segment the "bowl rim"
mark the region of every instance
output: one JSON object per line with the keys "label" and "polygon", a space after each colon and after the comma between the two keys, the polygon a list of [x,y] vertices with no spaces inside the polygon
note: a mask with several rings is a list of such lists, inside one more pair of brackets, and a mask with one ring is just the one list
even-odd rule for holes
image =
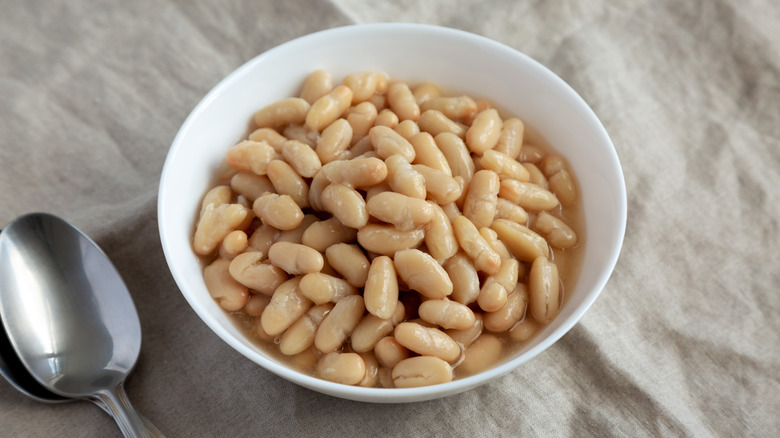
{"label": "bowl rim", "polygon": [[[547,67],[525,54],[505,44],[478,34],[439,25],[410,23],[370,23],[345,25],[318,31],[289,40],[265,51],[252,58],[220,80],[196,105],[180,127],[168,151],[161,174],[158,195],[158,229],[166,262],[179,290],[196,313],[211,330],[238,352],[267,370],[285,379],[310,389],[327,394],[354,400],[389,403],[426,400],[462,392],[492,380],[515,369],[520,365],[532,359],[551,346],[576,325],[602,292],[613,272],[620,254],[625,236],[627,217],[627,200],[624,176],[617,152],[605,128],[592,109],[572,87]],[[588,119],[595,128],[599,141],[608,146],[610,165],[617,170],[619,203],[616,213],[619,228],[616,232],[616,244],[611,249],[605,265],[594,286],[580,306],[557,328],[526,352],[501,364],[472,376],[437,385],[415,388],[368,388],[339,384],[310,376],[257,354],[223,330],[220,324],[212,318],[201,304],[186,291],[183,280],[175,267],[176,263],[164,219],[167,213],[166,202],[167,198],[166,185],[175,157],[182,148],[182,141],[190,127],[199,116],[235,78],[242,76],[266,59],[297,45],[305,44],[320,37],[359,32],[410,32],[437,33],[441,36],[471,39],[497,52],[518,58],[530,67],[544,74],[555,86],[578,106],[577,112]]]}

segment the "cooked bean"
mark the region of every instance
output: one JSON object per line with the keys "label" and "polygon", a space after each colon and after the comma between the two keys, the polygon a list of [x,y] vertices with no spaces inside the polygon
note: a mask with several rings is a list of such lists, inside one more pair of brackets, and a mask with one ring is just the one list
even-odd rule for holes
{"label": "cooked bean", "polygon": [[520,163],[504,153],[493,150],[486,150],[483,154],[479,161],[482,168],[495,171],[501,179],[512,179],[524,182],[530,181],[530,174],[527,168]]}
{"label": "cooked bean", "polygon": [[393,313],[390,318],[384,319],[370,313],[364,316],[352,332],[351,339],[351,346],[354,351],[359,353],[373,350],[378,341],[383,338],[392,333],[395,326],[403,320],[405,316],[404,305],[398,302]]}
{"label": "cooked bean", "polygon": [[487,227],[493,222],[497,207],[497,200],[500,186],[500,182],[498,174],[491,170],[480,170],[473,175],[463,206],[463,215],[472,221],[477,228]]}
{"label": "cooked bean", "polygon": [[396,132],[406,139],[409,140],[415,135],[419,133],[420,131],[419,127],[415,121],[409,120],[403,120],[394,128]]}
{"label": "cooked bean", "polygon": [[293,98],[287,98],[271,104],[255,112],[253,118],[255,125],[259,128],[267,127],[276,128],[291,124],[302,124],[306,118],[310,108],[310,104],[304,99],[292,97]]}
{"label": "cooked bean", "polygon": [[478,338],[482,334],[484,326],[482,313],[476,313],[474,324],[470,327],[458,330],[454,329],[447,330],[444,332],[463,347],[461,348],[466,348]]}
{"label": "cooked bean", "polygon": [[359,244],[368,251],[376,254],[392,256],[398,251],[418,247],[422,242],[425,234],[423,229],[414,229],[406,231],[397,230],[394,226],[390,225],[368,224],[358,230],[357,235],[357,239]]}
{"label": "cooked bean", "polygon": [[267,142],[256,142],[249,140],[244,140],[228,149],[225,155],[227,164],[236,169],[251,171],[259,175],[265,175],[267,170],[268,164],[276,158],[276,152]]}
{"label": "cooked bean", "polygon": [[219,256],[226,259],[231,259],[242,252],[246,248],[247,244],[248,238],[245,232],[241,230],[236,230],[231,232],[223,239],[218,252]]}
{"label": "cooked bean", "polygon": [[428,254],[416,249],[409,249],[396,252],[393,260],[396,270],[403,281],[412,289],[429,298],[442,298],[451,294],[453,290],[453,285],[447,273],[442,266],[438,264],[434,258]]}
{"label": "cooked bean", "polygon": [[373,353],[369,351],[369,352],[358,353],[361,358],[363,359],[366,369],[364,378],[358,383],[358,386],[365,387],[376,387],[379,381],[379,372],[380,368],[376,359]]}
{"label": "cooked bean", "polygon": [[509,330],[515,325],[524,317],[528,300],[528,294],[526,286],[522,283],[518,283],[515,289],[507,296],[506,304],[496,311],[486,313],[483,318],[484,326],[486,329],[494,332],[503,332]]}
{"label": "cooked bean", "polygon": [[523,162],[522,165],[529,173],[529,182],[538,186],[544,189],[549,189],[549,184],[547,179],[542,172],[537,166],[532,163],[527,162]]}
{"label": "cooked bean", "polygon": [[321,197],[321,202],[324,210],[330,213],[343,224],[348,227],[355,228],[363,227],[368,222],[368,214],[366,210],[366,204],[361,194],[355,190],[345,185],[338,183],[332,183],[323,190]]}
{"label": "cooked bean", "polygon": [[351,89],[344,85],[338,85],[329,92],[318,99],[313,103],[305,116],[305,126],[311,130],[319,132],[339,118],[349,107],[352,101],[353,93]]}
{"label": "cooked bean", "polygon": [[378,362],[384,367],[391,369],[400,362],[410,356],[410,353],[408,349],[400,344],[393,336],[386,336],[377,341],[374,347],[373,351]]}
{"label": "cooked bean", "polygon": [[506,246],[498,237],[497,233],[493,230],[487,227],[483,227],[478,230],[480,234],[494,251],[499,254],[502,261],[513,258],[513,256],[509,250]]}
{"label": "cooked bean", "polygon": [[342,275],[347,282],[356,287],[364,287],[365,285],[370,263],[360,247],[353,244],[337,243],[328,247],[325,252],[326,258],[328,262],[338,273]]}
{"label": "cooked bean", "polygon": [[528,182],[524,182],[508,179],[504,179],[500,184],[499,196],[512,202],[527,210],[538,211],[549,210],[558,206],[559,202],[558,198],[551,192],[535,184]]}
{"label": "cooked bean", "polygon": [[449,204],[456,201],[463,194],[463,187],[452,177],[441,171],[424,165],[415,164],[411,167],[424,177],[426,193],[427,198],[441,205]]}
{"label": "cooked bean", "polygon": [[315,174],[311,181],[309,188],[309,203],[310,207],[316,210],[322,210],[321,199],[321,194],[325,187],[331,183],[320,170],[320,171]]}
{"label": "cooked bean", "polygon": [[388,108],[380,109],[374,123],[375,126],[381,126],[393,129],[399,124],[399,119],[397,115],[393,111]]}
{"label": "cooked bean", "polygon": [[296,203],[299,207],[304,208],[309,206],[309,187],[305,180],[287,163],[281,160],[274,160],[268,164],[267,171],[268,177],[275,188],[277,193],[281,195],[289,195]]}
{"label": "cooked bean", "polygon": [[470,151],[478,155],[482,154],[486,151],[494,148],[497,144],[502,130],[503,122],[496,109],[491,108],[482,111],[477,114],[465,135],[465,141]]}
{"label": "cooked bean", "polygon": [[315,151],[310,146],[295,140],[291,140],[284,143],[281,150],[283,156],[286,162],[302,177],[311,178],[321,167],[320,159]]}
{"label": "cooked bean", "polygon": [[566,249],[574,247],[577,243],[577,237],[574,231],[562,220],[544,211],[537,215],[534,223],[534,227],[540,234],[544,236],[549,244],[556,248]]}
{"label": "cooked bean", "polygon": [[233,279],[229,272],[230,261],[220,258],[218,258],[203,269],[203,276],[206,287],[212,297],[224,310],[231,311],[235,311],[243,308],[249,297],[249,293],[246,287]]}
{"label": "cooked bean", "polygon": [[268,257],[269,261],[274,265],[293,275],[302,275],[314,272],[318,272],[322,269],[324,261],[322,255],[314,249],[302,244],[287,242],[276,242],[269,248]]}
{"label": "cooked bean", "polygon": [[348,283],[343,279],[319,272],[307,273],[302,277],[299,287],[303,295],[310,299],[313,303],[318,305],[330,302],[337,302],[347,296],[356,295],[358,292],[356,288]]}
{"label": "cooked bean", "polygon": [[450,363],[457,361],[461,355],[461,348],[455,341],[442,331],[436,328],[428,327],[412,322],[402,322],[395,327],[394,334],[395,339],[402,345],[408,349],[421,355],[434,356]]}
{"label": "cooked bean", "polygon": [[332,75],[328,70],[318,69],[309,74],[305,80],[299,96],[310,104],[314,103],[318,99],[331,91],[333,87],[333,79]]}
{"label": "cooked bean", "polygon": [[525,341],[529,339],[537,332],[539,328],[539,324],[534,319],[526,317],[525,319],[518,323],[509,331],[509,335],[512,340],[520,342]]}
{"label": "cooked bean", "polygon": [[421,199],[412,198],[399,193],[387,191],[373,196],[366,204],[366,210],[372,216],[384,222],[395,225],[398,230],[409,230],[423,226],[429,223],[433,217],[433,209],[429,203]]}
{"label": "cooked bean", "polygon": [[480,308],[486,312],[494,312],[500,309],[506,304],[508,295],[507,289],[492,276],[489,276],[481,287],[477,302]]}
{"label": "cooked bean", "polygon": [[247,171],[241,171],[232,176],[230,182],[230,188],[236,193],[247,198],[251,203],[258,197],[267,192],[273,192],[274,188],[267,176],[263,176]]}
{"label": "cooked bean", "polygon": [[451,221],[456,217],[462,214],[459,208],[455,202],[446,204],[440,205],[447,216]]}
{"label": "cooked bean", "polygon": [[288,140],[287,138],[272,128],[266,127],[257,129],[250,133],[247,139],[256,142],[265,142],[271,146],[277,153],[281,153],[282,144]]}
{"label": "cooked bean", "polygon": [[[293,140],[298,141],[314,149],[317,141],[318,133],[309,129],[302,125],[298,124],[292,124],[285,127],[282,132],[283,136],[289,140]],[[275,148],[279,154],[281,152],[281,148]]]}
{"label": "cooked bean", "polygon": [[517,160],[526,163],[539,163],[543,159],[545,155],[544,151],[540,148],[534,145],[530,144],[524,144],[523,148],[522,148]]}
{"label": "cooked bean", "polygon": [[266,193],[254,201],[253,206],[253,213],[264,222],[273,227],[282,230],[290,230],[299,226],[304,217],[302,210],[292,197],[288,195],[281,195],[274,193]]}
{"label": "cooked bean", "polygon": [[353,94],[351,103],[355,105],[368,100],[377,90],[380,80],[384,81],[386,79],[382,73],[374,71],[365,72],[352,73],[344,77],[342,83],[348,87],[353,91]]}
{"label": "cooked bean", "polygon": [[413,163],[427,166],[443,172],[450,176],[453,175],[446,158],[439,148],[431,134],[427,132],[418,132],[410,137],[409,140],[415,151],[415,158]]}
{"label": "cooked bean", "polygon": [[359,295],[350,295],[338,301],[331,312],[327,315],[320,325],[315,336],[314,346],[323,353],[327,353],[336,350],[342,346],[359,322],[365,310],[363,297]]}
{"label": "cooked bean", "polygon": [[392,129],[386,126],[380,126],[378,125],[371,128],[368,134],[376,152],[381,158],[385,159],[391,155],[398,154],[404,157],[410,163],[415,159],[415,153],[414,149],[407,139],[406,139]]}
{"label": "cooked bean", "polygon": [[237,281],[247,287],[262,294],[271,296],[278,286],[287,280],[287,275],[283,270],[269,263],[262,263],[263,253],[255,251],[248,251],[237,256],[230,262],[229,269],[230,275]]}
{"label": "cooked bean", "polygon": [[418,310],[420,318],[428,322],[439,326],[445,329],[466,329],[473,326],[475,322],[474,312],[468,306],[446,299],[430,299],[422,303]]}
{"label": "cooked bean", "polygon": [[566,169],[566,163],[564,159],[560,155],[554,154],[550,154],[543,159],[540,164],[540,168],[543,172],[545,176],[549,178],[560,171]]}
{"label": "cooked bean", "polygon": [[432,212],[432,218],[428,224],[425,234],[425,243],[429,253],[438,263],[442,264],[447,260],[456,254],[459,248],[450,219],[447,216],[442,207],[433,202],[429,202]]}
{"label": "cooked bean", "polygon": [[226,236],[244,223],[249,213],[245,207],[239,204],[224,204],[218,205],[211,203],[206,206],[201,216],[197,225],[193,240],[193,247],[195,252],[200,255],[204,255],[209,254],[214,251]]}
{"label": "cooked bean", "polygon": [[524,225],[528,223],[528,213],[521,207],[503,198],[499,197],[497,200],[495,218],[505,219]]}
{"label": "cooked bean", "polygon": [[279,348],[282,353],[289,356],[298,354],[310,348],[313,344],[316,331],[323,319],[332,310],[333,305],[329,303],[313,306],[284,332],[279,343]]}
{"label": "cooked bean", "polygon": [[504,121],[499,139],[494,150],[505,154],[513,159],[517,159],[523,146],[523,140],[525,128],[524,124],[519,118],[511,118]]}
{"label": "cooked bean", "polygon": [[387,319],[391,317],[396,310],[399,292],[396,269],[392,259],[387,256],[379,256],[374,258],[370,265],[363,293],[366,308],[368,312],[382,319]]}
{"label": "cooked bean", "polygon": [[452,371],[452,367],[446,362],[436,357],[426,356],[419,356],[406,359],[398,363],[392,370],[392,375],[394,387],[399,388],[406,388],[428,386],[450,382],[453,376]]}
{"label": "cooked bean", "polygon": [[476,301],[480,290],[480,282],[477,271],[469,257],[464,252],[459,252],[453,256],[444,263],[444,267],[453,282],[453,291],[450,297],[453,300],[466,305]]}
{"label": "cooked bean", "polygon": [[356,353],[342,353],[333,351],[320,358],[317,368],[318,374],[322,379],[338,383],[349,385],[356,385],[362,381],[366,372],[365,364],[362,358]]}
{"label": "cooked bean", "polygon": [[315,152],[321,163],[326,164],[342,158],[345,154],[351,143],[354,132],[353,127],[349,121],[342,118],[339,118],[324,128],[316,143]]}
{"label": "cooked bean", "polygon": [[323,174],[330,182],[343,184],[353,188],[367,188],[383,182],[387,176],[388,172],[387,166],[381,159],[375,158],[356,158],[349,160],[341,160],[333,161],[323,166],[319,173]]}
{"label": "cooked bean", "polygon": [[499,270],[501,263],[500,255],[496,253],[479,233],[477,229],[471,221],[464,216],[458,216],[452,222],[453,227],[456,238],[460,246],[471,259],[477,269],[488,274],[494,274]]}
{"label": "cooked bean", "polygon": [[432,98],[439,97],[442,95],[437,85],[430,83],[423,83],[413,88],[413,94],[418,104],[419,104]]}
{"label": "cooked bean", "polygon": [[296,321],[312,306],[312,302],[304,296],[299,289],[300,277],[294,277],[279,285],[271,297],[271,301],[264,310],[261,316],[260,320],[263,330],[269,335],[274,336],[283,332]]}
{"label": "cooked bean", "polygon": [[401,121],[408,120],[416,121],[420,115],[420,109],[408,85],[403,82],[395,82],[387,89],[387,99],[389,106],[398,116]]}
{"label": "cooked bean", "polygon": [[559,310],[561,296],[560,291],[559,279],[557,266],[545,257],[538,257],[533,263],[530,270],[528,278],[529,306],[530,313],[536,321],[544,324],[549,323]]}
{"label": "cooked bean", "polygon": [[260,316],[265,308],[270,302],[270,296],[266,295],[256,294],[250,294],[250,296],[243,308],[244,313],[250,316]]}
{"label": "cooked bean", "polygon": [[433,138],[444,155],[451,169],[453,176],[460,176],[464,178],[467,183],[470,182],[475,170],[475,164],[465,143],[461,138],[454,134],[447,132],[438,134]]}
{"label": "cooked bean", "polygon": [[568,207],[574,204],[577,198],[577,192],[576,187],[570,173],[564,169],[549,177],[549,185],[551,190],[564,206]]}
{"label": "cooked bean", "polygon": [[464,359],[458,366],[458,371],[462,371],[468,374],[474,374],[485,370],[495,365],[501,355],[503,347],[501,341],[494,335],[487,333],[483,333],[480,337],[471,344],[464,352]]}
{"label": "cooked bean", "polygon": [[[367,135],[369,130],[374,124],[378,114],[376,107],[371,102],[363,102],[350,109],[346,117],[346,119],[351,128],[352,136],[350,144],[354,144],[360,139]],[[323,133],[328,130],[326,129]]]}
{"label": "cooked bean", "polygon": [[343,225],[337,218],[331,218],[323,221],[316,222],[309,226],[303,234],[302,239],[302,243],[320,252],[325,252],[331,246],[335,244],[353,241],[357,238],[357,230]]}
{"label": "cooked bean", "polygon": [[319,221],[319,219],[316,215],[312,214],[305,214],[303,219],[296,229],[280,231],[275,241],[283,242],[302,243],[302,237],[305,231],[309,226],[315,222]]}
{"label": "cooked bean", "polygon": [[440,111],[450,119],[461,120],[468,120],[477,110],[477,104],[470,96],[460,96],[448,97],[438,97],[430,99],[420,105],[421,111],[434,110]]}
{"label": "cooked bean", "polygon": [[279,230],[265,223],[263,223],[253,232],[248,241],[247,251],[256,251],[260,253],[259,260],[260,261],[264,260],[267,256],[268,249],[276,240],[280,232]]}
{"label": "cooked bean", "polygon": [[409,197],[423,200],[427,197],[426,181],[422,174],[417,171],[405,158],[398,154],[394,154],[386,158],[385,162],[387,166],[387,183],[392,190]]}
{"label": "cooked bean", "polygon": [[503,219],[496,219],[493,223],[490,228],[496,231],[500,240],[505,244],[516,258],[522,261],[531,262],[540,256],[549,257],[549,248],[547,243],[544,238],[526,227],[517,223]]}
{"label": "cooked bean", "polygon": [[436,110],[427,110],[422,112],[417,122],[421,130],[428,133],[434,137],[445,132],[451,133],[461,138],[463,138],[467,129],[465,125],[452,120],[441,112]]}

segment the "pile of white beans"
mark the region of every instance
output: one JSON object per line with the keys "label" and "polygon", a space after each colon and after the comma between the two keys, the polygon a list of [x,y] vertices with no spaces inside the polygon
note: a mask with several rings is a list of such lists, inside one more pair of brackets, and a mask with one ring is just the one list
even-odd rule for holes
{"label": "pile of white beans", "polygon": [[278,349],[297,369],[342,384],[396,388],[438,384],[482,371],[500,362],[506,343],[526,341],[559,312],[566,278],[557,266],[581,248],[576,232],[579,207],[576,184],[564,159],[535,144],[524,144],[524,123],[516,118],[503,118],[489,102],[467,96],[447,96],[429,82],[413,88],[403,81],[392,81],[379,71],[349,74],[336,86],[330,72],[319,70],[307,76],[299,96],[280,100],[254,113],[255,131],[225,152],[230,171],[203,198],[192,246],[206,264],[203,274],[209,292],[220,306],[248,323],[252,336]]}

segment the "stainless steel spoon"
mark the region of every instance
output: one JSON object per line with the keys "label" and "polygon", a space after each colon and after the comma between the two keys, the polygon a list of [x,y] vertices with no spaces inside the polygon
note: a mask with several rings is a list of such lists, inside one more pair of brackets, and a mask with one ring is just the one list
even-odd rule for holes
{"label": "stainless steel spoon", "polygon": [[9,224],[0,235],[0,316],[10,343],[24,367],[46,389],[62,397],[99,401],[112,416],[125,436],[132,437],[154,436],[144,425],[142,420],[130,403],[123,387],[124,380],[135,365],[140,351],[141,337],[140,323],[130,294],[120,276],[108,258],[92,240],[64,220],[48,214],[38,213],[20,217]]}

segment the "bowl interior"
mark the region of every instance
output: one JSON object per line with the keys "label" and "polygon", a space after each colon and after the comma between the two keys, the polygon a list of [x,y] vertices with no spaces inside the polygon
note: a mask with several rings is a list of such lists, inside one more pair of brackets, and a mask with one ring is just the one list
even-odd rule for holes
{"label": "bowl interior", "polygon": [[[543,66],[509,47],[485,38],[453,29],[424,25],[402,24],[375,24],[343,27],[312,34],[281,45],[254,58],[220,82],[193,110],[173,141],[161,177],[158,201],[159,229],[166,258],[175,280],[193,309],[214,332],[244,355],[282,377],[309,388],[332,395],[362,401],[387,402],[417,401],[439,397],[466,390],[504,373],[533,357],[557,340],[577,322],[599,294],[614,268],[622,244],[626,217],[625,186],[617,155],[605,130],[586,103],[564,82]],[[567,158],[579,182],[584,210],[587,242],[580,276],[562,312],[535,340],[506,363],[478,375],[434,387],[391,390],[353,387],[331,383],[301,374],[279,364],[243,336],[209,295],[202,280],[201,267],[190,246],[197,209],[203,194],[211,186],[226,149],[248,134],[252,114],[264,105],[298,93],[306,75],[319,67],[331,71],[336,81],[351,72],[378,70],[411,83],[429,81],[445,89],[489,99],[536,130],[558,151]]]}

